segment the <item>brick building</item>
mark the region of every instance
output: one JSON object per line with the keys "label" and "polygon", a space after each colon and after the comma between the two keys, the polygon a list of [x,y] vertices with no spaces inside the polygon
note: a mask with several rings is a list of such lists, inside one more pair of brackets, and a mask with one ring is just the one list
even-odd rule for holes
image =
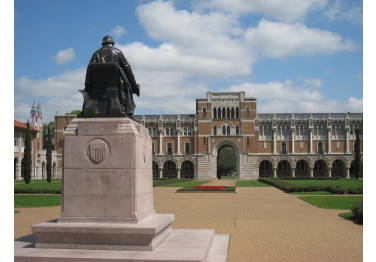
{"label": "brick building", "polygon": [[[257,99],[245,96],[245,91],[239,92],[208,92],[205,98],[196,98],[196,114],[142,115],[135,115],[134,119],[139,122],[147,128],[152,139],[153,169],[153,176],[158,177],[206,179],[217,179],[217,156],[222,148],[229,146],[234,149],[236,158],[236,174],[238,179],[256,179],[267,176],[271,177],[328,176],[350,177],[354,175],[355,143],[355,129],[362,129],[363,123],[363,113],[274,113],[269,114],[257,113]],[[60,138],[64,129],[75,116],[55,116],[55,149],[61,157],[61,145]]]}

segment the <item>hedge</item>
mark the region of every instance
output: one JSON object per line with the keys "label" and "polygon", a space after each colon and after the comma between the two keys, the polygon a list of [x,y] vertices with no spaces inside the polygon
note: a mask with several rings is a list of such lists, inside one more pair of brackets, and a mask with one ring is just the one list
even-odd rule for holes
{"label": "hedge", "polygon": [[159,179],[153,179],[153,187],[160,186],[168,184],[170,184],[184,182],[190,181],[193,179],[181,178],[171,178],[173,179],[167,178],[161,178]]}
{"label": "hedge", "polygon": [[363,188],[350,188],[346,189],[340,186],[301,186],[293,185],[283,181],[273,178],[259,178],[259,181],[273,186],[287,193],[296,192],[310,192],[323,191],[327,191],[334,194],[363,194]]}
{"label": "hedge", "polygon": [[354,215],[354,217],[356,221],[357,222],[361,224],[363,224],[363,201],[360,202],[356,203],[355,203],[351,209],[351,210]]}
{"label": "hedge", "polygon": [[22,188],[15,188],[14,190],[14,194],[61,194],[61,189],[53,190],[55,189],[40,189]]}

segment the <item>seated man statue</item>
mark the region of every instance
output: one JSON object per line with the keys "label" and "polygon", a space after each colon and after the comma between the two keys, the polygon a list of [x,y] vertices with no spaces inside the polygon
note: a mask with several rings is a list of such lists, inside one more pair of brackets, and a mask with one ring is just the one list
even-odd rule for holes
{"label": "seated man statue", "polygon": [[[85,89],[83,93],[85,100],[93,99],[92,94],[92,88],[95,83],[92,83],[92,73],[89,66],[93,63],[116,63],[118,70],[118,79],[116,79],[118,84],[118,96],[122,111],[131,118],[133,114],[136,107],[133,98],[133,94],[140,95],[140,86],[137,84],[130,65],[120,49],[114,48],[114,42],[111,36],[106,35],[103,39],[101,48],[94,52],[91,59],[87,70],[85,82]],[[85,118],[85,103],[84,101],[83,116]]]}

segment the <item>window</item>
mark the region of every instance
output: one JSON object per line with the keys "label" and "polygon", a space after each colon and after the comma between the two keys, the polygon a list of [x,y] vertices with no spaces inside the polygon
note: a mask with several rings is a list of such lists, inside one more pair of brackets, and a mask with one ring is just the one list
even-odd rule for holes
{"label": "window", "polygon": [[281,146],[282,152],[280,153],[284,154],[287,154],[286,146],[286,142],[281,142]]}
{"label": "window", "polygon": [[301,171],[305,170],[305,162],[303,160],[299,160],[297,163],[296,168],[297,170]]}
{"label": "window", "polygon": [[246,117],[249,117],[250,113],[249,107],[247,107],[246,110]]}
{"label": "window", "polygon": [[217,127],[215,125],[213,128],[213,134],[216,135],[217,135]]}
{"label": "window", "polygon": [[186,136],[191,136],[192,134],[192,128],[190,127],[184,127],[184,130],[183,135]]}
{"label": "window", "polygon": [[176,170],[176,166],[174,162],[170,161],[168,161],[168,166],[167,164],[168,171],[175,171]]}
{"label": "window", "polygon": [[190,143],[185,143],[185,147],[184,145],[185,150],[185,154],[190,154]]}
{"label": "window", "polygon": [[18,139],[16,136],[14,139],[14,145],[15,147],[18,146]]}
{"label": "window", "polygon": [[239,118],[239,108],[237,106],[236,110],[236,114],[235,118]]}
{"label": "window", "polygon": [[172,143],[167,143],[167,153],[168,155],[172,155]]}
{"label": "window", "polygon": [[149,127],[149,135],[152,136],[156,136],[156,128],[154,127]]}
{"label": "window", "polygon": [[203,138],[204,144],[204,148],[206,145],[206,137]]}
{"label": "window", "polygon": [[216,119],[217,117],[217,110],[215,107],[213,110],[213,118]]}
{"label": "window", "polygon": [[226,126],[222,126],[222,134],[225,135],[226,135]]}
{"label": "window", "polygon": [[283,160],[279,162],[278,165],[278,170],[287,170],[287,161],[285,160]]}
{"label": "window", "polygon": [[318,150],[317,149],[318,153],[317,151],[318,154],[323,154],[324,153],[323,150],[323,143],[322,142],[318,142],[318,148],[317,146]]}
{"label": "window", "polygon": [[152,153],[154,156],[155,152],[155,145],[156,144],[152,143]]}
{"label": "window", "polygon": [[249,137],[247,135],[247,146],[251,145],[249,143]]}
{"label": "window", "polygon": [[230,126],[227,126],[227,135],[230,135]]}
{"label": "window", "polygon": [[239,126],[236,126],[236,135],[240,135],[240,130]]}
{"label": "window", "polygon": [[173,127],[167,127],[166,130],[166,136],[173,136],[174,135],[174,131]]}
{"label": "window", "polygon": [[204,106],[203,111],[203,117],[206,117],[206,108]]}

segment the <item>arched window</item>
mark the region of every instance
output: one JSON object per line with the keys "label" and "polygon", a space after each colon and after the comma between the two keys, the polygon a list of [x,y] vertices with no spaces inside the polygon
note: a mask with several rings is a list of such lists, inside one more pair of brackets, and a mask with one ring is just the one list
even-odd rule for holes
{"label": "arched window", "polygon": [[173,127],[167,127],[166,130],[166,136],[173,136],[174,135],[174,131]]}
{"label": "arched window", "polygon": [[217,127],[215,125],[213,128],[213,134],[216,135],[217,135]]}
{"label": "arched window", "polygon": [[227,126],[227,135],[230,135],[230,126]]}
{"label": "arched window", "polygon": [[222,118],[226,118],[226,109],[224,108],[222,108]]}
{"label": "arched window", "polygon": [[308,127],[306,124],[304,127],[304,135],[307,136],[308,134]]}
{"label": "arched window", "polygon": [[249,114],[250,110],[249,107],[246,107],[246,117],[249,117],[250,113]]}
{"label": "arched window", "polygon": [[204,106],[203,111],[203,117],[206,117],[206,108]]}
{"label": "arched window", "polygon": [[183,135],[186,136],[187,136],[187,127],[184,127],[183,131]]}
{"label": "arched window", "polygon": [[215,107],[213,110],[213,118],[216,119],[217,117],[217,110]]}
{"label": "arched window", "polygon": [[236,135],[240,135],[240,130],[239,126],[236,126]]}
{"label": "arched window", "polygon": [[222,126],[222,134],[225,135],[226,135],[226,126]]}
{"label": "arched window", "polygon": [[235,118],[235,112],[234,108],[231,108],[231,118]]}
{"label": "arched window", "polygon": [[236,118],[239,118],[239,109],[240,108],[236,107]]}
{"label": "arched window", "polygon": [[227,108],[226,113],[226,118],[230,118],[230,108]]}

